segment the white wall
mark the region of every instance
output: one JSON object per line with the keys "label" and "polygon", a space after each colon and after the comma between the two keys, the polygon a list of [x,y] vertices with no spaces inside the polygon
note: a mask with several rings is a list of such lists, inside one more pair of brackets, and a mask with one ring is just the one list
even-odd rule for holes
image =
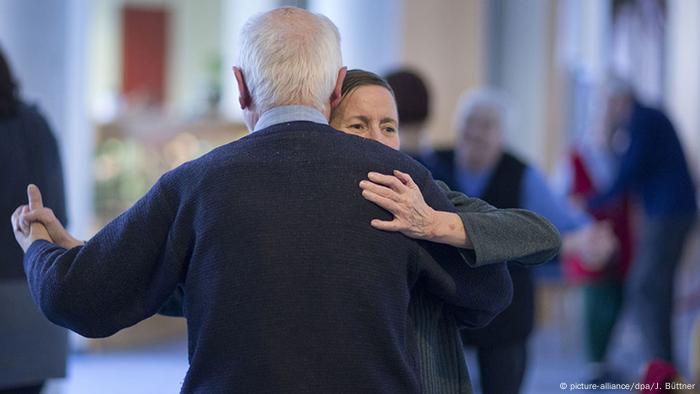
{"label": "white wall", "polygon": [[401,24],[403,7],[400,0],[386,0],[382,1],[370,0],[342,1],[328,0],[310,0],[307,7],[311,11],[325,15],[335,23],[341,35],[341,44],[344,63],[349,69],[358,68],[369,70],[380,74],[386,72],[389,68],[394,67],[400,57],[402,45]]}
{"label": "white wall", "polygon": [[695,175],[700,177],[700,113],[698,109],[700,104],[700,41],[696,39],[700,36],[700,2],[685,0],[673,0],[668,2],[668,13],[665,72],[666,80],[665,104],[676,127]]}
{"label": "white wall", "polygon": [[242,113],[239,106],[237,85],[232,71],[232,67],[237,64],[237,59],[239,47],[239,34],[242,27],[249,17],[258,13],[267,11],[276,7],[278,2],[274,0],[260,0],[252,1],[230,0],[222,0],[222,8],[220,20],[222,24],[222,37],[221,41],[222,65],[222,100],[220,108],[226,117],[233,120],[242,120]]}
{"label": "white wall", "polygon": [[549,92],[548,58],[548,35],[554,33],[551,23],[551,0],[513,1],[491,1],[492,12],[490,22],[497,31],[492,36],[489,47],[498,53],[491,55],[491,73],[490,82],[503,89],[513,103],[513,123],[506,133],[507,144],[516,152],[540,166],[545,166],[545,154],[548,142],[546,138],[547,96]]}
{"label": "white wall", "polygon": [[405,0],[402,24],[402,45],[401,62],[413,67],[424,74],[431,89],[431,116],[428,127],[433,145],[440,146],[450,145],[454,142],[455,134],[452,128],[454,110],[459,98],[464,91],[483,84],[486,76],[485,45],[485,18],[487,0],[445,0],[439,1]]}

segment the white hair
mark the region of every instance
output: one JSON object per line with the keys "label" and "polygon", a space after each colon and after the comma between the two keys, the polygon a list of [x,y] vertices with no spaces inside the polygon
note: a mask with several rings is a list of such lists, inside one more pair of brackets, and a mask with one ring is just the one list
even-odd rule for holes
{"label": "white hair", "polygon": [[342,65],[339,33],[335,25],[325,16],[292,7],[283,7],[250,18],[242,29],[239,63],[252,99],[259,114],[277,106],[299,104],[312,106],[322,111],[327,104],[337,81],[338,73]]}
{"label": "white hair", "polygon": [[467,91],[461,97],[459,101],[455,113],[454,124],[455,130],[461,130],[464,126],[467,119],[477,112],[484,111],[489,111],[495,114],[497,120],[500,126],[501,132],[505,134],[511,124],[513,114],[509,101],[505,94],[497,90],[490,88],[483,88],[475,90]]}

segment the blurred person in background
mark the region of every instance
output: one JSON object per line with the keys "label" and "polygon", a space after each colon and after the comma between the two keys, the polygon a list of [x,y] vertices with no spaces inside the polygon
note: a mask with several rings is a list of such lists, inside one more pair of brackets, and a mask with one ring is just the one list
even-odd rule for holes
{"label": "blurred person in background", "polygon": [[[591,364],[588,378],[593,383],[602,383],[616,379],[606,363],[606,359],[613,330],[622,310],[624,281],[630,266],[633,254],[633,237],[631,225],[632,215],[630,202],[628,196],[623,196],[597,209],[586,210],[596,220],[610,222],[618,244],[617,250],[609,260],[596,267],[591,267],[575,252],[561,257],[567,281],[582,286],[583,296],[583,316],[587,355]],[[575,150],[570,155],[572,176],[569,194],[575,202],[584,201],[598,190],[600,184],[595,182],[593,172],[589,168],[584,154]]]}
{"label": "blurred person in background", "polygon": [[616,382],[619,378],[609,364],[607,358],[613,331],[622,311],[624,282],[633,258],[635,236],[633,226],[634,217],[631,199],[626,192],[595,209],[586,209],[586,200],[608,186],[611,180],[611,175],[619,165],[620,157],[611,146],[609,135],[601,129],[597,128],[587,133],[567,152],[566,161],[559,166],[560,186],[564,194],[570,198],[573,205],[584,209],[589,215],[597,220],[611,223],[613,232],[618,242],[618,248],[608,261],[602,262],[601,266],[591,267],[579,255],[572,253],[562,256],[562,263],[565,277],[569,283],[580,286],[583,297],[583,318],[584,340],[590,365],[586,375],[590,383]]}
{"label": "blurred person in background", "polygon": [[618,150],[621,156],[618,170],[610,186],[588,200],[588,208],[597,209],[628,192],[640,198],[643,209],[643,219],[634,260],[631,266],[625,292],[625,303],[641,332],[646,352],[645,357],[673,362],[671,325],[674,276],[683,252],[686,239],[695,220],[697,211],[695,186],[690,174],[682,147],[672,123],[661,110],[645,106],[638,101],[631,84],[613,76],[607,84],[608,95],[605,118],[605,125],[612,140],[613,148]]}
{"label": "blurred person in background", "polygon": [[[562,254],[578,252],[588,264],[595,266],[608,259],[616,246],[609,224],[592,222],[589,218],[554,196],[543,174],[535,167],[522,161],[505,149],[503,134],[507,126],[508,112],[507,103],[501,92],[485,89],[466,93],[462,98],[457,108],[455,122],[458,137],[455,155],[455,181],[459,190],[472,197],[477,197],[498,208],[522,208],[538,213],[551,221],[563,236]],[[525,375],[527,364],[527,341],[533,329],[535,305],[534,297],[535,291],[532,273],[527,267],[514,263],[508,263],[514,287],[513,303],[485,328],[473,330],[469,329],[462,330],[462,338],[466,347],[476,347],[482,391],[486,394],[506,394],[519,392]]]}
{"label": "blurred person in background", "polygon": [[[392,176],[370,178],[362,184],[364,197],[391,212],[395,216],[391,222],[373,221],[372,226],[387,231],[399,231],[408,237],[448,244],[461,249],[467,264],[475,267],[512,261],[527,265],[540,264],[554,257],[558,251],[560,242],[557,230],[541,216],[522,209],[497,209],[482,201],[451,190],[441,181],[435,181],[457,209],[458,213],[436,212],[424,202],[421,192],[407,174],[398,173]],[[470,393],[471,386],[458,329],[458,322],[441,300],[427,293],[418,291],[409,307],[418,340],[423,388],[426,393]],[[397,110],[392,87],[383,79],[375,74],[362,70],[349,70],[343,83],[341,103],[332,111],[330,125],[344,132],[375,140],[394,149],[401,149],[403,141],[403,120]]]}
{"label": "blurred person in background", "polygon": [[[23,253],[16,243],[11,227],[5,224],[0,231],[0,243],[3,256],[0,265],[0,350],[0,394],[40,393],[46,379],[65,377],[67,346],[67,331],[49,322],[41,313],[32,300],[22,266]],[[0,206],[4,214],[9,215],[19,205],[26,201],[25,189],[28,183],[35,183],[41,186],[47,202],[53,207],[55,215],[65,223],[66,219],[63,178],[57,142],[45,118],[36,107],[21,102],[17,84],[10,69],[8,61],[0,50],[0,143],[0,181],[2,185],[0,196]]]}
{"label": "blurred person in background", "polygon": [[393,90],[398,111],[398,115],[401,122],[401,151],[412,157],[428,168],[432,173],[435,179],[439,179],[451,188],[455,188],[453,180],[453,162],[454,153],[453,149],[434,149],[429,146],[428,135],[426,127],[430,114],[431,100],[430,91],[424,77],[417,71],[407,68],[400,68],[385,75],[386,80]]}

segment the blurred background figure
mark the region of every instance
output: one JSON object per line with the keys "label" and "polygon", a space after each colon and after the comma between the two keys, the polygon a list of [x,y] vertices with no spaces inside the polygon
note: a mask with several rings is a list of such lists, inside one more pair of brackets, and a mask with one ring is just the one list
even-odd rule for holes
{"label": "blurred background figure", "polygon": [[434,178],[444,181],[448,186],[453,187],[452,174],[453,150],[449,148],[437,148],[431,147],[427,125],[430,116],[431,98],[431,92],[424,78],[417,71],[407,68],[401,68],[387,74],[385,78],[394,91],[401,128],[401,151],[409,155],[431,170]]}
{"label": "blurred background figure", "polygon": [[618,170],[611,185],[588,200],[589,209],[596,209],[628,192],[634,193],[641,201],[644,215],[635,260],[632,265],[627,285],[626,303],[642,334],[645,357],[673,362],[671,323],[673,305],[675,273],[684,249],[685,242],[697,213],[695,186],[690,175],[684,152],[672,123],[661,110],[645,106],[639,102],[630,83],[614,77],[607,85],[608,93],[604,124],[611,136],[614,146],[622,152]]}
{"label": "blurred background figure", "polygon": [[[569,253],[562,256],[563,272],[567,282],[581,287],[582,291],[584,343],[587,357],[590,364],[586,379],[591,382],[602,383],[619,379],[605,361],[615,326],[621,315],[623,299],[623,284],[633,256],[633,214],[630,199],[626,193],[596,209],[588,209],[587,213],[596,220],[609,222],[618,244],[616,252],[598,266],[589,266],[583,257],[575,253]],[[608,144],[593,144],[589,138],[575,144],[567,154],[565,162],[560,169],[562,178],[559,185],[571,200],[572,205],[586,209],[585,201],[609,183],[609,174],[618,164],[619,158]]]}
{"label": "blurred background figure", "polygon": [[[4,225],[0,227],[0,246],[3,256],[0,265],[0,358],[0,394],[40,393],[46,380],[65,376],[68,344],[67,330],[53,324],[46,319],[31,299],[23,267],[23,254],[15,242],[11,227]],[[0,198],[0,213],[10,213],[27,198],[24,191],[29,183],[33,183],[45,190],[45,201],[53,205],[56,217],[66,220],[62,167],[56,140],[50,127],[37,107],[24,103],[19,96],[19,88],[11,71],[8,60],[0,51],[0,160],[0,180],[2,187]]]}
{"label": "blurred background figure", "polygon": [[[609,258],[615,247],[614,237],[608,224],[592,222],[572,207],[554,196],[541,172],[506,150],[503,137],[505,129],[508,125],[508,105],[502,93],[491,89],[467,92],[456,109],[455,122],[458,138],[455,155],[455,179],[458,189],[470,196],[478,197],[499,208],[522,208],[533,211],[550,220],[563,235],[563,254],[576,253],[582,256],[587,264],[596,266]],[[486,394],[519,393],[526,372],[528,357],[528,339],[534,327],[535,307],[535,286],[532,271],[522,266],[510,263],[509,268],[513,282],[514,292],[512,304],[483,329],[462,331],[464,346],[476,348],[482,392]]]}

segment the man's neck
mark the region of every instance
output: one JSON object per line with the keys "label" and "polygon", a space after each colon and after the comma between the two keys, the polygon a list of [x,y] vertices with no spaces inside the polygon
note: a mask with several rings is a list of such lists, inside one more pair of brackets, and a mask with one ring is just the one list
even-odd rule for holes
{"label": "man's neck", "polygon": [[272,108],[264,112],[256,119],[256,114],[249,114],[251,122],[247,123],[249,127],[253,126],[252,130],[255,131],[263,129],[276,124],[297,121],[308,121],[321,124],[328,124],[328,119],[327,115],[315,108],[303,105],[286,105]]}

